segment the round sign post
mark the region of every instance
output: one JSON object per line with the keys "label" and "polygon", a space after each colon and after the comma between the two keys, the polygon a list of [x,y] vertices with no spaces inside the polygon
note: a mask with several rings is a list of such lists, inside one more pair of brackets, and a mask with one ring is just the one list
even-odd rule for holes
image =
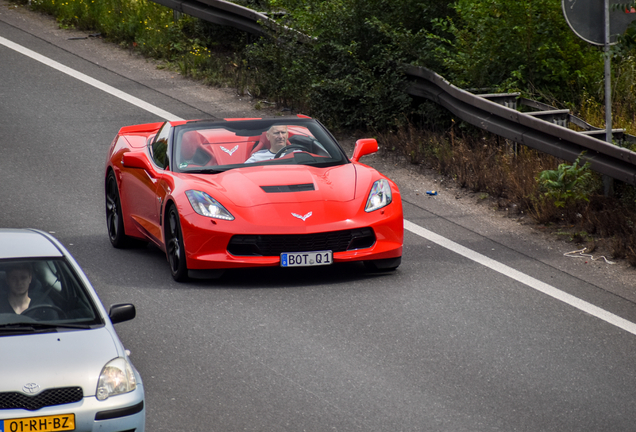
{"label": "round sign post", "polygon": [[[618,35],[623,34],[631,23],[636,19],[636,9],[632,8],[625,10],[611,6],[621,2],[621,0],[562,0],[562,8],[567,23],[577,36],[591,44],[604,46],[605,111],[606,127],[606,142],[612,143],[611,83],[610,45],[617,43]],[[612,183],[608,176],[604,176],[604,183],[605,195],[611,195]]]}
{"label": "round sign post", "polygon": [[562,0],[562,8],[567,23],[577,36],[589,43],[602,46],[605,46],[605,14],[609,13],[610,44],[616,44],[618,36],[624,33],[632,21],[636,20],[636,9],[631,8],[628,10],[618,9],[611,6],[614,5],[628,2],[629,0]]}

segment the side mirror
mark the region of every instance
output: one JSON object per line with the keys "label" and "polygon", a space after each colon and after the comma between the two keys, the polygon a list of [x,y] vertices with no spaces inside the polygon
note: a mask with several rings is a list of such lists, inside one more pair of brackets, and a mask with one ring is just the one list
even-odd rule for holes
{"label": "side mirror", "polygon": [[136,307],[132,304],[116,304],[111,306],[109,313],[109,317],[112,323],[114,324],[134,319],[136,316]]}
{"label": "side mirror", "polygon": [[145,154],[136,152],[128,152],[123,154],[122,159],[122,166],[129,168],[137,168],[144,169],[149,172],[152,172],[153,170]]}
{"label": "side mirror", "polygon": [[365,139],[361,139],[357,140],[355,146],[352,158],[351,158],[354,162],[358,162],[362,156],[374,153],[378,151],[379,147],[376,139],[370,138]]}

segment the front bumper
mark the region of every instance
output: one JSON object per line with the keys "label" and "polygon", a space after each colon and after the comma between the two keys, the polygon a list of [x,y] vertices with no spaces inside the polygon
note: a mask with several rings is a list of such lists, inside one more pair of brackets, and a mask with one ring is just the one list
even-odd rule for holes
{"label": "front bumper", "polygon": [[[38,417],[55,416],[72,413],[75,417],[75,432],[121,432],[126,431],[145,432],[145,408],[143,384],[138,382],[137,388],[129,393],[113,396],[104,401],[99,401],[93,396],[88,396],[75,403],[51,406],[45,407],[34,411],[19,409],[0,410],[0,430],[3,430],[1,421],[4,421],[4,431],[24,430],[24,426],[20,429],[20,424],[13,423],[13,430],[10,425],[12,419],[29,419]],[[52,424],[49,428],[44,430],[56,430]]]}
{"label": "front bumper", "polygon": [[[353,261],[384,259],[401,257],[403,245],[403,217],[401,205],[395,204],[371,213],[358,212],[354,218],[343,218],[333,221],[322,221],[313,224],[291,218],[288,208],[271,213],[262,215],[263,224],[256,225],[243,222],[241,218],[231,221],[222,221],[201,216],[191,211],[182,213],[182,228],[188,269],[193,270],[224,269],[275,266],[280,265],[280,255],[263,256],[241,255],[234,255],[228,252],[228,245],[233,235],[306,235],[316,233],[327,233],[364,228],[370,228],[375,232],[376,242],[369,247],[358,248],[351,250],[333,252],[334,263]],[[287,224],[282,223],[284,217],[288,217]],[[296,250],[286,250],[283,252],[300,252]]]}

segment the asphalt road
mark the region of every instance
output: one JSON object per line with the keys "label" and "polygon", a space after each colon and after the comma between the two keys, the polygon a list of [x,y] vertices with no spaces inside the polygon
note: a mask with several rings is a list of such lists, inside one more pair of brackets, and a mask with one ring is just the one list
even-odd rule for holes
{"label": "asphalt road", "polygon": [[0,3],[0,164],[0,227],[35,227],[52,233],[70,249],[93,283],[105,304],[133,301],[138,311],[137,319],[116,326],[143,377],[147,398],[147,431],[633,431],[636,427],[636,325],[636,308],[632,299],[611,289],[611,280],[598,273],[585,273],[562,264],[563,258],[546,259],[553,252],[508,232],[487,229],[470,215],[448,203],[417,200],[418,193],[409,183],[401,184],[407,223],[403,264],[394,274],[368,274],[358,265],[296,270],[273,269],[228,272],[221,280],[177,284],[171,279],[165,256],[156,247],[119,251],[109,246],[104,219],[103,168],[108,146],[120,126],[160,120],[159,116],[6,46],[8,40],[181,118],[224,117],[223,105],[203,104],[190,87],[180,97],[161,80],[121,72],[129,66],[95,62],[95,54],[72,50],[66,37],[38,29]]}

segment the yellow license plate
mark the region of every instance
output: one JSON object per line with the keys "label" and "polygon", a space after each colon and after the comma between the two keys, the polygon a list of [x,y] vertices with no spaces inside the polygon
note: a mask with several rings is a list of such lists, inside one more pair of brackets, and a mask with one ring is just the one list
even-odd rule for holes
{"label": "yellow license plate", "polygon": [[4,420],[4,428],[0,430],[0,432],[38,432],[61,431],[71,431],[75,429],[75,419],[74,414],[65,414],[59,415],[37,417],[23,418]]}

